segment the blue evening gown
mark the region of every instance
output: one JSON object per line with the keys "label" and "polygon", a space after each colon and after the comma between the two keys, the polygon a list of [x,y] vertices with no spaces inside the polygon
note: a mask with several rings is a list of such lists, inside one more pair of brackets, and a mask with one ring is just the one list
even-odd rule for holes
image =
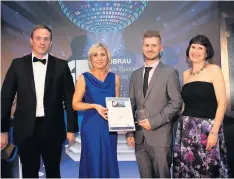
{"label": "blue evening gown", "polygon": [[[117,158],[117,133],[113,132],[109,132],[108,126],[108,122],[101,117],[95,109],[85,110],[83,119],[81,125],[81,155],[79,173],[79,178],[119,178],[119,172]],[[105,97],[115,97],[115,74],[110,72],[107,75],[104,81],[101,81],[94,76],[88,72],[83,73],[86,85],[85,89],[84,100],[86,103],[99,104],[106,107]]]}

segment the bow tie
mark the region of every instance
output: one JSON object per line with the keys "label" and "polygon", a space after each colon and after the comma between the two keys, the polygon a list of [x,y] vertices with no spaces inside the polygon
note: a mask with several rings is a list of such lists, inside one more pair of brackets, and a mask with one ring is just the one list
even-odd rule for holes
{"label": "bow tie", "polygon": [[36,57],[34,57],[33,60],[33,62],[40,62],[45,65],[46,63],[46,59],[39,59]]}

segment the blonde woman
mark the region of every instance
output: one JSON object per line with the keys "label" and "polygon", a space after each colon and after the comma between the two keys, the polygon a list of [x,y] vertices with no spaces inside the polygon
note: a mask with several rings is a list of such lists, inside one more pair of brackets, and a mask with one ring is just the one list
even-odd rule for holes
{"label": "blonde woman", "polygon": [[117,133],[109,132],[107,118],[107,110],[105,102],[105,97],[118,97],[120,94],[120,78],[110,71],[111,55],[106,45],[101,43],[98,43],[91,47],[88,53],[88,58],[90,70],[91,71],[81,74],[78,78],[75,91],[73,98],[73,110],[84,110],[85,112],[81,126],[81,144],[82,142],[79,174],[79,178],[119,178],[119,174],[117,158]]}

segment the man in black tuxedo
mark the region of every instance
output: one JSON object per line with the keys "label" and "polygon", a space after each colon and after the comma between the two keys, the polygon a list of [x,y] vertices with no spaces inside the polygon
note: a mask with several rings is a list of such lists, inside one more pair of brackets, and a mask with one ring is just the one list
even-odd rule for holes
{"label": "man in black tuxedo", "polygon": [[[12,103],[17,93],[17,100],[16,109],[14,114],[13,127],[13,136],[14,142],[18,147],[18,151],[22,165],[23,178],[39,178],[38,174],[40,167],[40,156],[42,156],[45,168],[47,178],[60,178],[60,165],[62,145],[66,137],[71,146],[75,139],[75,134],[78,130],[77,112],[72,109],[72,99],[74,91],[74,84],[67,62],[57,58],[48,54],[50,48],[52,44],[52,33],[49,27],[42,25],[37,25],[32,31],[30,41],[32,48],[32,54],[19,58],[13,60],[4,80],[1,93],[1,150],[7,145],[8,141],[9,123]],[[64,108],[67,113],[67,130],[66,130],[64,118]]]}

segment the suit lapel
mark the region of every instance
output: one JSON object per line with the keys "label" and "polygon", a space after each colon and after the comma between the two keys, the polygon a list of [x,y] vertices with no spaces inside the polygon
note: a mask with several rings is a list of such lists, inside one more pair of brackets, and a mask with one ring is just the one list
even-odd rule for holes
{"label": "suit lapel", "polygon": [[24,60],[25,60],[25,70],[26,76],[28,79],[30,86],[31,86],[34,93],[35,94],[36,94],[35,90],[35,86],[34,77],[32,63],[32,54],[31,54],[27,56],[26,56]]}
{"label": "suit lapel", "polygon": [[53,57],[54,56],[49,55],[48,58],[47,70],[46,71],[45,83],[44,96],[47,90],[49,85],[52,78],[55,65],[55,61]]}
{"label": "suit lapel", "polygon": [[150,92],[152,89],[154,85],[157,81],[158,78],[159,80],[159,77],[163,68],[163,65],[160,61],[156,68],[150,81],[147,91],[144,99],[145,102],[147,98],[150,93]]}

